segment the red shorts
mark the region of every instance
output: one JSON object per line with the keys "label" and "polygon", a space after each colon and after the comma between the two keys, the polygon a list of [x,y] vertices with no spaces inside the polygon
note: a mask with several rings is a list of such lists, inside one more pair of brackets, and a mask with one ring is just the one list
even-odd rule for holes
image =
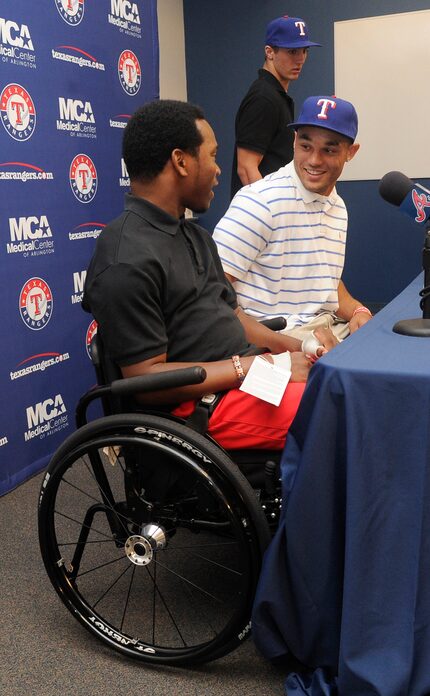
{"label": "red shorts", "polygon": [[[305,387],[305,383],[289,382],[279,407],[277,407],[237,389],[229,390],[218,404],[210,418],[208,432],[218,443],[226,449],[269,449],[278,450],[283,449],[287,433],[296,413]],[[185,418],[193,412],[195,402],[185,402],[173,411],[174,415]]]}

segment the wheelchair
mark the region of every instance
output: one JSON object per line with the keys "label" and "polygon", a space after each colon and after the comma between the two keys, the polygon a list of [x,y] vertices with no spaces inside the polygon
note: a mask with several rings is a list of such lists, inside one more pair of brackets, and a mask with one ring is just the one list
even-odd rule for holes
{"label": "wheelchair", "polygon": [[[249,636],[251,611],[263,554],[279,518],[280,504],[279,463],[280,453],[260,450],[225,451],[195,424],[185,422],[167,413],[135,411],[129,405],[133,394],[203,382],[206,375],[203,368],[195,367],[121,380],[117,368],[107,361],[97,332],[90,347],[98,383],[81,398],[76,409],[76,429],[54,453],[41,485],[38,514],[40,548],[47,574],[65,606],[90,633],[124,656],[146,663],[180,666],[198,665],[219,658],[231,651]],[[104,416],[87,423],[88,406],[97,399],[102,399]]]}

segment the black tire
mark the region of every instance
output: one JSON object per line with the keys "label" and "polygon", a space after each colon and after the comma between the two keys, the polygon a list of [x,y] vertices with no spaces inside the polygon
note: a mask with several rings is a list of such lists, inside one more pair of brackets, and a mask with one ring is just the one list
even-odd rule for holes
{"label": "black tire", "polygon": [[199,664],[218,658],[234,649],[250,633],[250,615],[263,552],[270,538],[267,522],[252,488],[226,454],[205,437],[180,424],[161,417],[138,414],[124,414],[99,419],[74,432],[55,453],[42,483],[39,505],[39,538],[43,560],[52,584],[71,613],[95,636],[124,655],[144,662],[177,665]]}

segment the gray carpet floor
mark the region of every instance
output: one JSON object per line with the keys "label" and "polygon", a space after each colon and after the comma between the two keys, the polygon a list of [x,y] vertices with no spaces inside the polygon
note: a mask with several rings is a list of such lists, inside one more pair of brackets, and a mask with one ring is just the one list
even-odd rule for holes
{"label": "gray carpet floor", "polygon": [[259,656],[251,640],[246,641],[239,649],[217,661],[196,669],[151,668],[126,660],[97,641],[81,626],[63,606],[49,582],[40,556],[37,535],[37,501],[41,478],[40,474],[0,499],[0,526],[2,542],[0,548],[0,696],[100,696],[110,694],[117,696],[282,696],[284,676]]}

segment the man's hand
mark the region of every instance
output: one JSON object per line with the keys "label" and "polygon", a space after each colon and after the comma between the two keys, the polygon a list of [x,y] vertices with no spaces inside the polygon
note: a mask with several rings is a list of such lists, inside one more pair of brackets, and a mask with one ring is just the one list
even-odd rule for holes
{"label": "man's hand", "polygon": [[365,312],[358,312],[350,319],[349,324],[350,334],[354,333],[358,329],[372,319],[372,315]]}
{"label": "man's hand", "polygon": [[338,296],[339,306],[337,312],[336,312],[339,317],[349,322],[349,329],[351,334],[355,332],[355,331],[369,321],[372,317],[370,310],[360,303],[359,300],[355,299],[350,295],[342,281],[340,281],[338,288]]}
{"label": "man's hand", "polygon": [[313,333],[321,345],[323,347],[317,351],[317,357],[320,357],[340,343],[330,328],[318,327],[320,328],[315,329]]}
{"label": "man's hand", "polygon": [[294,382],[306,382],[308,377],[311,366],[310,360],[301,352],[293,352],[289,355],[291,356],[291,374],[292,372],[291,381]]}
{"label": "man's hand", "polygon": [[242,186],[252,183],[258,180],[262,179],[262,175],[258,167],[262,160],[264,155],[261,153],[239,147],[237,147],[237,173],[241,182]]}

